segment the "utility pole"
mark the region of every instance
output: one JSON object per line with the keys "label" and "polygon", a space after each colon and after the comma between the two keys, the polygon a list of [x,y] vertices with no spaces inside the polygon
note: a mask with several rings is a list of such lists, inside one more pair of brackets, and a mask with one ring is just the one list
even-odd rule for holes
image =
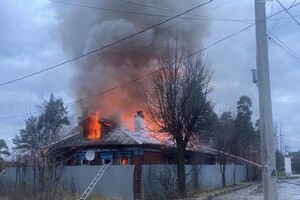
{"label": "utility pole", "polygon": [[260,122],[261,153],[262,165],[262,177],[264,196],[264,200],[277,200],[278,198],[277,185],[276,168],[275,151],[273,129],[272,110],[271,98],[270,83],[269,68],[268,51],[267,36],[266,21],[265,0],[255,0],[255,10],[256,32],[256,52],[257,72],[258,78],[259,100]]}

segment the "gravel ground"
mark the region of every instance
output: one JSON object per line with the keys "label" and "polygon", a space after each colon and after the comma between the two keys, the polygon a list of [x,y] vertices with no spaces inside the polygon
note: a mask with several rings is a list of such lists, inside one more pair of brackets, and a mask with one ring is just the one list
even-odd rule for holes
{"label": "gravel ground", "polygon": [[[263,196],[262,185],[258,184],[259,185],[255,185],[229,193],[213,198],[215,200],[263,200]],[[299,178],[297,179],[282,179],[278,181],[278,190],[279,200],[300,200],[300,180]]]}

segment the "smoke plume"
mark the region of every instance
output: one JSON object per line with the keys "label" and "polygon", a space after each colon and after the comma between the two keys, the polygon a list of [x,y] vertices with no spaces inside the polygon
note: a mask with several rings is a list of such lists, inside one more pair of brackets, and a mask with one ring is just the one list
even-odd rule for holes
{"label": "smoke plume", "polygon": [[[87,97],[129,81],[138,77],[144,73],[152,71],[156,63],[156,58],[163,44],[168,41],[177,39],[181,42],[191,44],[193,48],[197,49],[201,48],[203,38],[207,31],[208,22],[195,19],[191,19],[187,20],[186,18],[196,18],[192,14],[188,14],[157,27],[135,37],[96,53],[88,56],[74,64],[74,69],[76,72],[71,81],[71,86],[76,99]],[[114,0],[93,0],[88,1],[72,1],[72,3],[82,4],[97,8],[106,8],[112,10],[110,11],[67,5],[56,5],[60,23],[58,31],[58,35],[65,50],[70,57],[81,55],[128,36],[160,22],[172,16],[177,15],[180,11],[183,12],[201,3],[201,1],[163,0],[150,0],[136,1]],[[136,82],[105,94],[94,97],[80,103],[78,107],[81,115],[85,113],[89,110],[100,110],[101,116],[113,118],[116,120],[124,120],[133,118],[135,111],[142,109],[139,102],[141,83]],[[193,11],[194,14],[200,14],[210,6],[205,6]],[[137,5],[142,4],[147,6]]]}

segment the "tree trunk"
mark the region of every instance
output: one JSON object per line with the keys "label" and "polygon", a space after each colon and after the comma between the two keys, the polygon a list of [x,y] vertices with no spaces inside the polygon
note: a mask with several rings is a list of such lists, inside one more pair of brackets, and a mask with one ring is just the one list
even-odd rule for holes
{"label": "tree trunk", "polygon": [[178,184],[179,196],[182,198],[186,196],[186,188],[185,171],[185,148],[182,142],[177,142],[177,160],[178,158],[177,165],[177,172]]}
{"label": "tree trunk", "polygon": [[224,162],[222,166],[223,167],[222,172],[223,172],[222,175],[222,183],[225,188],[226,185],[226,170],[225,172],[226,168],[226,164]]}
{"label": "tree trunk", "polygon": [[220,154],[219,153],[220,162],[219,167],[220,165],[220,170],[222,177],[222,184],[224,188],[226,185],[226,164],[225,160],[226,162],[225,158],[221,158]]}
{"label": "tree trunk", "polygon": [[233,171],[234,179],[234,183],[232,184],[236,185],[236,168],[237,166],[235,161],[234,168],[234,173]]}
{"label": "tree trunk", "polygon": [[199,168],[197,164],[193,164],[192,168],[193,174],[193,188],[194,190],[198,190],[200,186],[199,179],[198,181],[199,175]]}
{"label": "tree trunk", "polygon": [[250,181],[250,176],[249,167],[247,163],[246,164],[246,180],[249,181]]}

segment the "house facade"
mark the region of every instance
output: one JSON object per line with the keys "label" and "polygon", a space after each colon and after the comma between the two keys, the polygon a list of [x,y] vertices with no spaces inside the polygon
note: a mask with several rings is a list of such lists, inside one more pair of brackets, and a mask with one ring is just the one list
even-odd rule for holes
{"label": "house facade", "polygon": [[[176,147],[174,143],[167,138],[158,140],[151,131],[146,131],[143,121],[143,114],[139,111],[135,116],[135,130],[133,131],[122,127],[110,120],[106,119],[97,120],[99,130],[93,129],[95,126],[91,129],[89,125],[94,119],[86,118],[69,136],[53,144],[52,148],[57,149],[57,152],[64,152],[56,158],[65,165],[71,166],[88,165],[102,165],[106,163],[110,163],[114,165],[136,165],[137,163],[146,164],[176,164]],[[200,148],[192,149],[188,148],[186,152],[186,164],[216,164],[216,154]],[[85,156],[88,151],[94,152],[94,159],[89,161]]]}

